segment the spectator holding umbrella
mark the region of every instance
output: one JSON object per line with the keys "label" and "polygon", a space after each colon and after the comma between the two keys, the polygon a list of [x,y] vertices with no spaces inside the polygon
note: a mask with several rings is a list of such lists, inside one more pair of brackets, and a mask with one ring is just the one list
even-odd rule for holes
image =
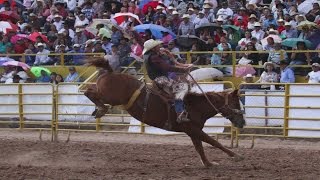
{"label": "spectator holding umbrella", "polygon": [[41,75],[37,80],[38,83],[50,83],[51,79],[51,78],[45,70],[41,70]]}

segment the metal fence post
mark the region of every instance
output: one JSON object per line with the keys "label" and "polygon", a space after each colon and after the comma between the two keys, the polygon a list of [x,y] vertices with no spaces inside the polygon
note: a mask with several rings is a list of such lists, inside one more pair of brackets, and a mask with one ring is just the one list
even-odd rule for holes
{"label": "metal fence post", "polygon": [[187,55],[187,63],[190,64],[191,64],[191,54],[189,50],[186,55]]}
{"label": "metal fence post", "polygon": [[236,67],[236,52],[234,51],[232,51],[232,76],[235,77]]}
{"label": "metal fence post", "polygon": [[61,65],[65,66],[63,65],[65,65],[64,53],[61,53],[60,55]]}
{"label": "metal fence post", "polygon": [[23,107],[23,95],[22,84],[18,84],[18,92],[19,108],[19,129],[23,129],[24,127],[24,122]]}
{"label": "metal fence post", "polygon": [[284,120],[283,133],[283,137],[287,137],[288,135],[288,129],[289,113],[290,107],[289,107],[290,91],[290,84],[285,84],[285,95],[284,110]]}

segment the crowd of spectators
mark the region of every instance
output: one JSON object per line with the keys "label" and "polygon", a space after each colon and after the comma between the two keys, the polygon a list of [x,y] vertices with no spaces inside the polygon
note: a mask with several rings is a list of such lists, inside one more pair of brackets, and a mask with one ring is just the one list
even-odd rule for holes
{"label": "crowd of spectators", "polygon": [[[170,0],[158,1],[153,6],[151,0],[57,0],[24,0],[22,5],[14,4],[5,0],[0,11],[0,19],[2,12],[11,12],[17,16],[10,16],[5,21],[17,25],[18,29],[10,29],[2,30],[0,37],[0,54],[26,53],[25,62],[31,66],[54,65],[61,64],[61,56],[49,54],[56,53],[72,53],[64,56],[64,63],[68,65],[84,65],[85,55],[76,53],[102,53],[117,72],[122,66],[126,66],[134,60],[142,60],[143,43],[149,39],[156,38],[154,33],[149,29],[139,33],[135,32],[134,27],[140,24],[154,24],[162,26],[173,32],[177,36],[176,40],[168,31],[161,31],[164,47],[175,53],[182,51],[216,51],[212,54],[191,54],[192,63],[199,65],[232,65],[233,56],[226,51],[235,50],[244,52],[237,54],[237,59],[247,59],[251,65],[262,65],[266,62],[271,62],[266,67],[278,68],[281,60],[285,60],[291,70],[296,71],[291,65],[310,65],[319,61],[319,53],[302,52],[286,53],[285,50],[296,50],[320,49],[316,40],[309,44],[307,40],[314,37],[319,33],[318,26],[320,22],[320,7],[318,1],[306,0],[251,0],[247,1],[225,0]],[[110,19],[111,27],[103,23],[95,24],[96,33],[92,33],[88,28],[95,19]],[[178,42],[179,37],[190,36],[193,43],[189,48]],[[294,47],[283,46],[280,42],[292,38],[300,38]],[[133,16],[123,16],[121,22],[116,19],[117,13],[131,13],[139,18],[137,19]],[[62,82],[63,77],[53,74],[49,80],[53,82]],[[176,58],[183,62],[187,58],[182,55],[176,55]],[[16,61],[22,61],[21,57],[13,57]],[[309,3],[304,9],[299,6]],[[47,81],[49,77],[45,76],[41,79]],[[259,76],[261,71],[256,71]],[[268,72],[271,68],[266,68]],[[282,71],[277,72],[282,75]]]}

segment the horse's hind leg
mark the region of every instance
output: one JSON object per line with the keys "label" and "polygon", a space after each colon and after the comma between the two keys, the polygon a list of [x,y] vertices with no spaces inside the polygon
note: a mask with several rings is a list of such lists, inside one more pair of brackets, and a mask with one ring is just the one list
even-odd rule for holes
{"label": "horse's hind leg", "polygon": [[105,115],[108,111],[108,107],[104,105],[104,104],[100,99],[96,90],[92,88],[88,88],[90,89],[87,89],[85,93],[83,94],[87,97],[97,106],[97,109],[91,114],[97,118],[100,118]]}
{"label": "horse's hind leg", "polygon": [[202,141],[197,138],[193,137],[191,137],[191,139],[193,143],[196,150],[200,156],[202,162],[205,167],[209,167],[214,165],[213,164],[219,165],[218,164],[218,163],[213,162],[213,163],[209,161],[205,155],[204,150],[202,145]]}

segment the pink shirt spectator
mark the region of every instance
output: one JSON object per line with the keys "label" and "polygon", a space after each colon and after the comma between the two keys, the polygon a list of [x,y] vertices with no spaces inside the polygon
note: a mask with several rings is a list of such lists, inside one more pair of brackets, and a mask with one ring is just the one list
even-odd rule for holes
{"label": "pink shirt spectator", "polygon": [[161,40],[165,46],[167,46],[169,42],[173,39],[172,34],[171,36],[168,32],[168,34],[164,36]]}
{"label": "pink shirt spectator", "polygon": [[132,45],[131,44],[131,49],[133,54],[137,56],[141,56],[142,54],[142,50],[143,50],[142,46],[137,43]]}

